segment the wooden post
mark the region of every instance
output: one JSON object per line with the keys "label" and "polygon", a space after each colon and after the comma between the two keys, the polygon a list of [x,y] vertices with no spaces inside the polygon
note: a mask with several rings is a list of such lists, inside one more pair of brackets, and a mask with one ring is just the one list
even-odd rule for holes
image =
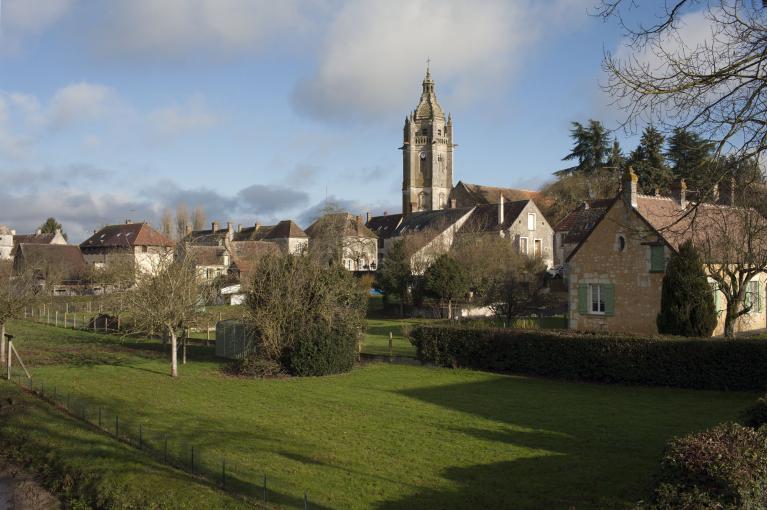
{"label": "wooden post", "polygon": [[222,319],[222,315],[220,311],[219,310],[218,317],[218,318],[219,323]]}
{"label": "wooden post", "polygon": [[121,316],[117,315],[117,329],[119,332],[120,328],[120,317]]}
{"label": "wooden post", "polygon": [[69,312],[65,311],[64,316],[64,326],[65,328],[68,327],[68,318],[67,320],[68,313]]}
{"label": "wooden post", "polygon": [[12,346],[11,340],[8,340],[8,352],[6,361],[7,373],[7,380],[10,381],[11,379],[12,357],[11,350],[11,344]]}
{"label": "wooden post", "polygon": [[0,363],[6,363],[6,349],[5,330],[5,326],[3,323],[0,327]]}
{"label": "wooden post", "polygon": [[77,312],[75,312],[73,316],[73,329],[77,329]]}
{"label": "wooden post", "polygon": [[58,327],[58,311],[56,310],[54,314],[55,318],[54,326]]}
{"label": "wooden post", "polygon": [[391,331],[389,333],[388,347],[389,349],[389,356],[391,357],[393,354],[393,335]]}
{"label": "wooden post", "polygon": [[68,314],[69,309],[68,304],[69,303],[65,303],[65,314]]}

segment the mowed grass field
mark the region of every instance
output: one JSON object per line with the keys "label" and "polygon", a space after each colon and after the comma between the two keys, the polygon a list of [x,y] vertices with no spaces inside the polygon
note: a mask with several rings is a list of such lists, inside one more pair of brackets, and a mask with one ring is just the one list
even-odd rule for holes
{"label": "mowed grass field", "polygon": [[[468,371],[375,363],[362,366],[347,374],[327,377],[259,380],[228,377],[221,372],[223,364],[212,357],[212,347],[193,346],[177,380],[170,379],[168,357],[161,344],[16,322],[8,327],[36,380],[61,394],[72,394],[92,407],[100,406],[110,418],[116,412],[131,428],[141,422],[147,434],[168,434],[174,444],[196,445],[198,454],[214,463],[225,457],[243,482],[237,489],[258,498],[263,474],[268,474],[271,501],[282,507],[302,508],[304,491],[308,492],[311,508],[451,508],[580,509],[629,508],[646,494],[665,442],[670,438],[732,419],[756,397],[750,394],[582,384]],[[383,318],[375,327],[387,328]]]}

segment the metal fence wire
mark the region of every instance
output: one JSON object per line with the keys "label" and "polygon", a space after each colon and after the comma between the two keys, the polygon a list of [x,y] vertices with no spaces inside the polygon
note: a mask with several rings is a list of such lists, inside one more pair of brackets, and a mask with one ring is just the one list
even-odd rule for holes
{"label": "metal fence wire", "polygon": [[47,384],[40,378],[27,378],[25,374],[14,367],[9,379],[23,390],[64,411],[77,420],[88,424],[160,462],[202,479],[247,502],[263,504],[279,508],[284,505],[296,508],[322,508],[322,506],[310,505],[308,491],[299,496],[291,495],[286,481],[253,467],[240,465],[227,458],[222,451],[190,442],[167,430],[153,427],[147,420],[126,414],[121,414],[107,406],[75,394],[69,389],[60,388],[54,384]]}

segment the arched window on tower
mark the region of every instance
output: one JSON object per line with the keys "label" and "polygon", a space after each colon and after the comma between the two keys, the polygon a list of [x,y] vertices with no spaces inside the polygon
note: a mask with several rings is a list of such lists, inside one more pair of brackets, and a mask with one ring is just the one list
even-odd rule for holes
{"label": "arched window on tower", "polygon": [[424,192],[420,192],[418,196],[418,209],[421,210],[425,210],[426,206],[426,193]]}
{"label": "arched window on tower", "polygon": [[440,193],[439,198],[439,208],[441,209],[445,208],[446,203],[445,199],[445,195],[444,193]]}

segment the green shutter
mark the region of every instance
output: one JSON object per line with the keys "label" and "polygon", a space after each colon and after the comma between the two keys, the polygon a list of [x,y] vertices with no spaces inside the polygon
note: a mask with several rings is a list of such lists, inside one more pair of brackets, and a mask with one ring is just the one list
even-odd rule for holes
{"label": "green shutter", "polygon": [[651,246],[651,271],[656,272],[661,272],[665,271],[665,261],[664,246]]}
{"label": "green shutter", "polygon": [[756,311],[757,313],[761,313],[762,309],[762,295],[760,282],[756,281],[755,283],[756,291]]}
{"label": "green shutter", "polygon": [[715,309],[715,311],[719,312],[719,292],[718,285],[716,284],[712,284],[713,297]]}
{"label": "green shutter", "polygon": [[614,302],[614,284],[601,284],[602,290],[602,297],[605,303],[605,316],[613,316],[615,311]]}
{"label": "green shutter", "polygon": [[578,287],[578,312],[581,314],[588,314],[588,284],[580,284]]}

